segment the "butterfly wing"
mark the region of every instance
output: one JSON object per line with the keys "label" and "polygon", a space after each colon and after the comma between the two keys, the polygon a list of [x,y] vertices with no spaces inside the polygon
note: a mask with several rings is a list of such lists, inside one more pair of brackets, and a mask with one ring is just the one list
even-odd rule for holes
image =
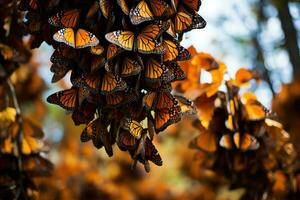
{"label": "butterfly wing", "polygon": [[169,7],[169,5],[165,2],[161,0],[153,0],[149,1],[151,9],[152,12],[155,17],[162,17],[164,16],[166,12]]}
{"label": "butterfly wing", "polygon": [[75,36],[74,32],[72,28],[65,28],[63,29],[62,29],[57,32],[53,35],[53,38],[55,41],[64,43],[74,48],[76,47],[75,40]]}
{"label": "butterfly wing", "polygon": [[143,105],[147,107],[146,108],[150,110],[151,109],[154,107],[156,100],[155,102],[156,98],[156,92],[149,91],[143,98]]}
{"label": "butterfly wing", "polygon": [[168,23],[164,23],[162,24],[152,24],[147,26],[143,29],[142,30],[137,37],[137,41],[136,42],[137,46],[137,50],[141,53],[146,53],[144,54],[156,52],[158,44],[157,45],[156,39],[165,31],[166,31],[169,26],[169,24]]}
{"label": "butterfly wing", "polygon": [[143,130],[144,130],[142,125],[138,122],[134,120],[126,118],[126,119],[123,120],[122,125],[123,123],[123,128],[131,133],[136,139],[140,139],[142,135]]}
{"label": "butterfly wing", "polygon": [[231,149],[233,148],[232,137],[230,134],[225,134],[227,135],[223,135],[220,140],[219,143],[220,146],[225,148],[227,149]]}
{"label": "butterfly wing", "polygon": [[83,29],[78,29],[76,33],[76,39],[75,48],[81,48],[90,47],[98,45],[99,41],[97,37],[91,33]]}
{"label": "butterfly wing", "polygon": [[172,73],[169,70],[164,64],[153,58],[149,58],[146,62],[145,67],[145,76],[146,80],[150,82],[163,81],[169,81],[173,79]]}
{"label": "butterfly wing", "polygon": [[133,76],[134,75],[139,74],[142,68],[141,64],[136,60],[128,57],[126,57],[122,60],[121,69],[120,75],[123,77]]}
{"label": "butterfly wing", "polygon": [[113,5],[111,0],[101,0],[99,1],[100,7],[101,12],[106,19],[112,18],[111,17],[113,13]]}
{"label": "butterfly wing", "polygon": [[59,27],[67,28],[71,28],[77,26],[79,20],[79,16],[80,12],[78,9],[74,9],[70,10],[62,11],[51,17],[50,17],[48,21],[51,25]]}
{"label": "butterfly wing", "polygon": [[162,44],[163,45],[165,50],[163,54],[163,60],[164,62],[171,61],[175,60],[179,54],[179,52],[178,45],[174,42],[170,40],[167,40],[165,39]]}
{"label": "butterfly wing", "polygon": [[101,93],[105,94],[109,94],[114,92],[124,90],[126,87],[126,82],[121,79],[121,78],[116,75],[113,74],[109,72],[108,72],[103,76],[102,83],[100,89]]}
{"label": "butterfly wing", "polygon": [[170,64],[169,62],[167,66],[168,68],[171,72],[173,76],[173,77],[172,81],[183,80],[184,80],[186,76],[184,72],[181,68],[177,63],[178,62],[171,62]]}
{"label": "butterfly wing", "polygon": [[76,126],[77,125],[83,124],[87,124],[92,120],[93,120],[95,112],[96,112],[96,105],[91,103],[87,101],[83,101],[83,103],[76,109],[75,110],[72,114],[72,118]]}
{"label": "butterfly wing", "polygon": [[151,140],[147,137],[145,141],[145,157],[148,161],[149,160],[155,164],[155,165],[162,166],[163,162],[161,157],[156,148],[153,144]]}
{"label": "butterfly wing", "polygon": [[109,44],[109,46],[108,46],[106,54],[107,60],[111,60],[112,59],[118,55],[122,52],[122,49],[116,45],[114,44]]}
{"label": "butterfly wing", "polygon": [[175,17],[174,24],[175,31],[178,33],[181,33],[189,31],[193,29],[198,29],[203,28],[206,26],[206,22],[205,21],[199,14],[195,12],[192,14],[191,14],[188,12],[182,7],[180,7]]}
{"label": "butterfly wing", "polygon": [[101,45],[98,45],[90,47],[90,52],[95,55],[101,55],[104,51],[104,49]]}
{"label": "butterfly wing", "polygon": [[107,40],[112,43],[126,50],[130,50],[129,51],[133,50],[134,42],[134,34],[132,32],[128,31],[116,31],[108,33],[105,36],[106,40]]}
{"label": "butterfly wing", "polygon": [[131,9],[129,14],[132,24],[137,25],[144,22],[153,20],[154,18],[154,17],[146,1],[143,0],[139,2],[135,8]]}
{"label": "butterfly wing", "polygon": [[47,100],[49,103],[56,104],[60,106],[65,109],[69,110],[73,110],[78,107],[79,102],[78,97],[78,88],[74,88],[73,86],[73,88],[61,91],[58,92],[51,95],[47,98]]}
{"label": "butterfly wing", "polygon": [[233,137],[234,144],[235,144],[238,149],[240,149],[244,151],[250,150],[254,150],[258,149],[260,145],[256,138],[251,135],[247,133],[246,133],[242,135],[238,132],[236,132]]}
{"label": "butterfly wing", "polygon": [[51,80],[52,83],[55,83],[63,78],[64,78],[67,73],[71,68],[69,66],[56,64],[52,64],[50,70],[50,71],[54,73]]}
{"label": "butterfly wing", "polygon": [[134,150],[134,148],[135,148],[137,144],[137,140],[127,131],[122,131],[118,133],[120,134],[119,135],[117,143],[121,150],[125,150],[123,151],[130,150]]}
{"label": "butterfly wing", "polygon": [[177,105],[178,105],[178,101],[173,96],[170,92],[159,92],[157,95],[156,103],[155,105],[155,109],[158,109],[171,108]]}
{"label": "butterfly wing", "polygon": [[180,112],[180,108],[178,105],[174,105],[174,106],[170,108],[166,108],[158,110],[155,110],[155,124],[154,122],[156,132],[159,132],[164,130],[170,125],[176,123],[181,119]]}

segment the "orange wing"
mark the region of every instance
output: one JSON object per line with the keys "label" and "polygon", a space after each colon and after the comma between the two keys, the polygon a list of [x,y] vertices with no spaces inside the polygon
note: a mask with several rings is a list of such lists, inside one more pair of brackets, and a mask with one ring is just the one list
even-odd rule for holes
{"label": "orange wing", "polygon": [[166,12],[169,7],[169,5],[165,2],[161,0],[151,0],[150,3],[151,10],[154,16],[157,17],[162,17],[164,16]]}
{"label": "orange wing", "polygon": [[87,31],[82,29],[78,29],[76,33],[76,48],[83,48],[91,46],[91,47],[94,46],[98,45],[99,41],[97,37],[91,33]]}
{"label": "orange wing", "polygon": [[126,82],[125,82],[120,78],[116,75],[113,74],[109,72],[108,72],[103,76],[102,83],[100,89],[101,92],[105,94],[107,94],[118,91],[124,90],[126,87]]}
{"label": "orange wing", "polygon": [[152,92],[150,91],[143,97],[143,101],[144,107],[145,105],[147,109],[152,109],[155,103],[156,97],[156,92]]}
{"label": "orange wing", "polygon": [[176,43],[171,41],[172,40],[165,40],[164,39],[163,44],[165,51],[163,55],[163,60],[164,62],[171,61],[175,60],[179,54],[179,52],[178,47]]}
{"label": "orange wing", "polygon": [[132,32],[128,31],[115,31],[106,34],[105,37],[108,41],[126,50],[130,50],[129,51],[133,50],[134,42],[134,34]]}
{"label": "orange wing", "polygon": [[79,20],[79,16],[80,12],[78,9],[74,9],[70,10],[62,11],[51,17],[50,17],[48,21],[51,25],[61,27],[71,28],[77,26]]}
{"label": "orange wing", "polygon": [[178,101],[173,96],[170,92],[159,92],[157,95],[156,106],[155,104],[155,109],[161,109],[175,107],[173,106],[178,105]]}
{"label": "orange wing", "polygon": [[143,0],[138,3],[138,4],[135,8],[131,9],[129,14],[132,24],[137,25],[143,22],[150,21],[154,19],[154,17],[146,1]]}
{"label": "orange wing", "polygon": [[95,46],[93,46],[90,48],[90,52],[95,55],[100,55],[104,52],[104,48],[100,45],[99,44]]}
{"label": "orange wing", "polygon": [[71,28],[65,28],[58,31],[58,32],[53,35],[53,39],[58,42],[62,42],[74,48],[84,48],[90,46],[96,46],[99,42],[98,38],[91,33],[87,31],[82,29],[78,29],[76,33],[73,32],[75,31]]}
{"label": "orange wing", "polygon": [[192,14],[191,14],[188,12],[181,6],[182,7],[179,7],[178,11],[175,17],[174,24],[175,28],[174,26],[176,32],[180,33],[189,31],[193,29],[198,29],[203,28],[206,26],[206,22],[205,21],[199,14],[195,12]]}
{"label": "orange wing", "polygon": [[113,12],[112,4],[111,0],[100,0],[100,9],[103,15],[106,19],[109,19],[111,16]]}
{"label": "orange wing", "polygon": [[149,58],[146,63],[145,66],[145,76],[146,80],[151,82],[156,81],[167,81],[171,80],[173,76],[172,75],[168,69],[164,64],[153,58]]}
{"label": "orange wing", "polygon": [[110,60],[114,58],[115,56],[119,55],[122,51],[123,50],[116,45],[114,44],[109,44],[108,49],[107,47],[107,51],[106,55],[107,54],[106,56],[108,60]]}
{"label": "orange wing", "polygon": [[73,110],[79,106],[81,99],[85,98],[87,95],[86,91],[83,91],[77,88],[73,87],[73,88],[61,91],[58,92],[51,95],[47,98],[47,100],[49,103],[56,104],[68,110]]}
{"label": "orange wing", "polygon": [[86,86],[91,90],[95,92],[97,92],[99,89],[101,82],[101,76],[97,73],[94,73],[86,75],[83,79],[83,81],[85,85]]}
{"label": "orange wing", "polygon": [[137,46],[137,50],[141,53],[152,53],[157,52],[157,49],[158,45],[156,40],[161,34],[162,33],[168,29],[169,25],[168,23],[163,23],[165,24],[152,24],[145,27],[140,33],[137,37],[137,43],[136,41]]}
{"label": "orange wing", "polygon": [[156,132],[158,132],[162,131],[168,127],[170,125],[178,122],[181,118],[180,111],[180,107],[177,105],[173,106],[175,107],[161,109],[159,110],[155,110],[155,128]]}
{"label": "orange wing", "polygon": [[128,58],[130,57],[126,57],[122,60],[121,69],[121,73],[120,73],[122,77],[126,77],[135,75],[140,73],[140,72],[142,68],[141,64],[138,61],[134,59]]}

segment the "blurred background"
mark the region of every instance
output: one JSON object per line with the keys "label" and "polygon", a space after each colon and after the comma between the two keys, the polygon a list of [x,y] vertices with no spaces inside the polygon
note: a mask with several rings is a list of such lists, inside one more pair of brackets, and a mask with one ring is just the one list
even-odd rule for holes
{"label": "blurred background", "polygon": [[[238,199],[243,192],[242,190],[229,190],[226,186],[216,189],[209,187],[204,183],[197,181],[197,176],[193,171],[193,167],[185,164],[193,159],[195,152],[188,148],[188,143],[198,132],[191,126],[191,120],[185,119],[178,124],[171,127],[157,139],[157,147],[164,162],[162,167],[151,165],[151,171],[148,175],[138,164],[138,169],[131,171],[131,161],[128,155],[116,149],[113,158],[108,158],[103,149],[96,150],[91,143],[81,144],[80,135],[83,127],[76,127],[73,123],[70,115],[66,114],[62,108],[47,103],[38,107],[39,111],[47,113],[43,120],[46,136],[46,140],[50,149],[49,158],[57,166],[49,184],[49,177],[42,199],[55,199],[55,194],[67,199],[87,199],[90,194],[102,199]],[[268,108],[272,108],[272,100],[275,95],[280,92],[282,84],[287,84],[300,77],[299,41],[300,27],[300,6],[299,1],[269,0],[228,0],[224,1],[216,0],[203,0],[200,11],[201,16],[208,22],[206,28],[201,30],[194,30],[186,34],[182,44],[186,48],[192,45],[200,52],[206,52],[227,64],[228,70],[228,76],[233,76],[240,67],[258,70],[264,79],[259,85],[254,85],[247,89],[257,94],[258,99]],[[44,101],[49,94],[70,86],[68,76],[62,81],[55,85],[51,84],[52,75],[49,69],[51,65],[49,59],[54,50],[44,43],[39,50],[35,50],[33,60],[39,63],[38,72],[45,81],[47,89],[41,100]],[[202,72],[200,81],[211,82],[210,74]]]}

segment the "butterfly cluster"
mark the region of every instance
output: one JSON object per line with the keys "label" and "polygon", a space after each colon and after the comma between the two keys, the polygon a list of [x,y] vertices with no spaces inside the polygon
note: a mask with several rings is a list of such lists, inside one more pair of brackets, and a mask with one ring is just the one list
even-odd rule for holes
{"label": "butterfly cluster", "polygon": [[[43,141],[43,132],[39,124],[28,115],[25,115],[21,110],[22,104],[36,101],[45,87],[44,83],[37,73],[33,66],[29,66],[31,55],[30,51],[23,39],[25,31],[22,21],[23,15],[18,9],[17,1],[1,1],[0,4],[0,103],[0,171],[0,199],[31,199],[35,196],[36,190],[36,186],[35,182],[36,178],[48,175],[52,169],[52,164],[41,154],[46,151]],[[31,86],[30,92],[26,92]]]}
{"label": "butterfly cluster", "polygon": [[[226,69],[222,63],[217,61],[208,54],[198,53],[194,50],[194,55],[189,64],[199,68],[198,72],[204,69],[215,76],[210,83],[201,83],[199,79],[193,78],[198,76],[192,76],[184,83],[180,83],[175,87],[186,94],[189,94],[189,90],[199,90],[198,94],[193,92],[189,95],[194,95],[193,100],[198,110],[199,120],[193,121],[193,126],[198,130],[199,134],[190,142],[190,147],[199,151],[195,157],[199,172],[197,176],[202,180],[209,180],[215,187],[217,180],[222,181],[224,177],[230,184],[230,189],[244,188],[245,192],[241,198],[244,199],[295,199],[300,192],[299,183],[299,161],[297,161],[297,154],[289,134],[283,129],[283,125],[277,121],[276,116],[262,105],[253,93],[247,92],[241,92],[241,89],[250,85],[252,81],[260,82],[259,75],[257,72],[242,68],[236,72],[235,78],[224,80]],[[225,86],[223,90],[218,90],[221,85]]]}
{"label": "butterfly cluster", "polygon": [[184,79],[185,75],[177,61],[189,60],[190,52],[179,44],[184,33],[194,29],[204,28],[206,23],[198,13],[201,4],[201,0],[137,0],[131,1],[125,0],[71,1],[49,0],[45,1],[35,0],[21,0],[20,9],[26,11],[25,25],[31,38],[31,47],[38,47],[44,40],[56,49],[51,57],[52,66],[50,70],[53,74],[52,82],[56,82],[62,79],[71,70],[72,88],[58,92],[49,96],[47,101],[60,106],[68,111],[72,112],[72,117],[76,125],[87,124],[80,137],[83,142],[92,141],[95,147],[99,148],[104,147],[109,156],[114,155],[112,146],[116,143],[121,150],[128,151],[136,163],[138,161],[144,164],[146,171],[150,171],[148,159],[157,165],[162,165],[162,159],[152,142],[153,136],[180,120],[182,115],[195,113],[192,102],[179,95],[174,96],[171,92],[171,82]]}

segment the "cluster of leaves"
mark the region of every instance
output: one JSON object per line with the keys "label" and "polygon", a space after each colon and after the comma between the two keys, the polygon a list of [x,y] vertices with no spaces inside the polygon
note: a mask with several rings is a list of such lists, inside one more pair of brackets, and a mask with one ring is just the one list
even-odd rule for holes
{"label": "cluster of leaves", "polygon": [[[241,199],[297,199],[300,191],[299,168],[299,164],[297,160],[297,153],[290,139],[290,135],[283,129],[283,125],[276,120],[274,114],[267,110],[257,99],[253,93],[245,92],[241,94],[240,89],[250,84],[252,80],[259,81],[259,76],[256,72],[242,68],[237,71],[234,79],[223,80],[226,70],[226,66],[219,62],[209,55],[196,52],[192,47],[190,52],[194,51],[194,55],[191,61],[186,61],[183,66],[189,66],[189,69],[197,69],[195,74],[188,74],[192,76],[185,81],[176,85],[176,88],[182,92],[193,95],[194,102],[198,110],[199,120],[194,121],[193,125],[200,133],[190,144],[191,148],[198,149],[199,151],[196,156],[196,162],[198,167],[197,178],[208,181],[214,184],[227,181],[231,189],[244,188],[245,192]],[[209,83],[201,83],[200,76],[201,70],[205,70],[212,74],[212,81]],[[223,85],[225,89],[221,92],[218,88]]]}
{"label": "cluster of leaves", "polygon": [[45,158],[41,155],[45,150],[42,139],[43,137],[43,132],[39,124],[28,115],[22,115],[19,104],[23,104],[34,101],[39,101],[39,97],[45,86],[41,78],[37,75],[37,71],[34,64],[28,65],[31,55],[30,51],[23,39],[25,31],[22,21],[24,15],[18,9],[17,1],[1,1],[0,4],[0,103],[0,171],[0,195],[1,199],[32,199],[36,194],[36,187],[34,181],[36,177],[44,176],[49,174],[52,168],[52,164]]}
{"label": "cluster of leaves", "polygon": [[[56,49],[51,57],[53,77],[51,82],[56,82],[63,78],[71,70],[71,78],[72,88],[58,92],[48,97],[48,102],[56,104],[73,113],[72,117],[76,125],[87,124],[80,137],[83,142],[91,140],[96,148],[104,147],[109,156],[113,155],[112,145],[116,143],[121,150],[128,151],[134,160],[144,164],[146,171],[149,171],[148,159],[157,165],[162,165],[161,158],[152,142],[154,134],[162,131],[172,124],[178,122],[183,114],[193,112],[192,103],[183,97],[171,95],[171,82],[182,79],[186,76],[176,61],[186,60],[190,58],[189,52],[179,44],[184,33],[193,29],[204,27],[206,23],[197,12],[200,7],[201,1],[177,0],[141,0],[129,1],[125,0],[111,1],[107,0],[69,1],[49,0],[45,1],[33,0],[22,0],[20,4],[22,10],[26,10],[26,23],[27,30],[31,35],[31,47],[38,47],[44,40]],[[191,110],[182,111],[181,106],[189,107]]]}

